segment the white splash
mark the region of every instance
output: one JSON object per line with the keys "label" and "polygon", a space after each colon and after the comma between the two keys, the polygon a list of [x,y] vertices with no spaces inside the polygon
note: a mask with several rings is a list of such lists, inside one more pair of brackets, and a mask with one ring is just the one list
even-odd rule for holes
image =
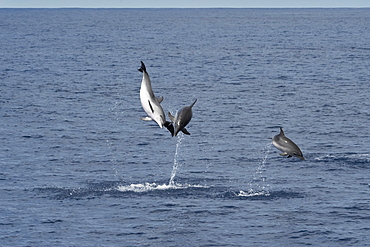
{"label": "white splash", "polygon": [[265,163],[266,165],[268,155],[271,149],[272,145],[271,143],[266,144],[261,151],[264,155],[264,157],[258,165],[256,169],[253,177],[250,181],[249,184],[249,188],[248,192],[242,191],[240,191],[239,196],[247,196],[266,195],[270,195],[269,190],[269,185],[266,181],[266,177],[262,174],[265,170]]}
{"label": "white splash", "polygon": [[176,184],[174,183],[170,185],[171,184],[161,184],[151,183],[145,182],[147,183],[139,184],[121,185],[117,187],[117,190],[121,192],[135,192],[140,193],[152,191],[169,190],[181,189],[196,188],[208,188],[208,187],[200,185],[180,184]]}
{"label": "white splash", "polygon": [[245,197],[262,196],[270,196],[270,195],[269,191],[258,191],[256,192],[252,190],[254,189],[251,189],[247,192],[241,190],[237,195],[238,196]]}
{"label": "white splash", "polygon": [[169,186],[173,186],[174,184],[174,179],[176,175],[177,171],[180,167],[181,165],[178,161],[178,157],[179,151],[181,144],[181,143],[184,138],[184,136],[182,132],[178,135],[178,137],[176,147],[175,155],[174,156],[174,160],[173,169],[171,173],[171,177],[169,182]]}

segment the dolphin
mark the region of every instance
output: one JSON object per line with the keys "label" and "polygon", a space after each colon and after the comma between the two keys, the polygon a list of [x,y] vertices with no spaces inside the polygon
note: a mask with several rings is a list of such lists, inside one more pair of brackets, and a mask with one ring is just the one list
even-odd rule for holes
{"label": "dolphin", "polygon": [[174,122],[175,129],[174,132],[174,136],[176,136],[181,130],[184,134],[189,135],[191,135],[190,134],[185,127],[190,121],[192,117],[192,108],[197,101],[197,99],[195,99],[195,100],[190,106],[186,106],[182,108],[177,112],[175,117],[169,112],[168,111],[168,115],[171,121]]}
{"label": "dolphin", "polygon": [[163,100],[163,97],[156,97],[153,92],[149,75],[146,70],[145,64],[141,60],[141,66],[138,70],[143,73],[143,76],[141,84],[140,93],[140,98],[143,109],[147,113],[147,117],[140,118],[145,121],[149,121],[154,120],[158,124],[160,128],[166,127],[170,131],[172,136],[174,135],[174,129],[172,123],[168,121],[166,121],[165,116],[163,109],[160,104]]}
{"label": "dolphin", "polygon": [[284,156],[288,156],[288,158],[292,157],[293,156],[297,157],[303,160],[305,160],[301,151],[297,145],[295,143],[285,136],[283,129],[280,126],[280,133],[272,138],[272,144],[278,149],[284,153],[280,153],[280,155]]}

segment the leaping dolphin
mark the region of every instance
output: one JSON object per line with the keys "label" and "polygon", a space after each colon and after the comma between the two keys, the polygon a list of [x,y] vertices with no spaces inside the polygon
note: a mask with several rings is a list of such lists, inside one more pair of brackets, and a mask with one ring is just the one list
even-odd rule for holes
{"label": "leaping dolphin", "polygon": [[278,149],[284,153],[280,153],[280,155],[284,156],[288,156],[288,158],[292,157],[293,156],[297,157],[303,160],[305,160],[301,151],[297,145],[295,143],[285,136],[283,129],[280,126],[280,133],[272,138],[272,144]]}
{"label": "leaping dolphin", "polygon": [[190,134],[185,127],[190,121],[192,117],[192,108],[197,101],[197,99],[195,99],[195,100],[190,106],[186,106],[182,108],[177,112],[175,117],[169,112],[168,111],[168,115],[171,121],[174,122],[175,127],[174,136],[176,136],[180,130],[181,131],[186,135],[190,135]]}
{"label": "leaping dolphin", "polygon": [[147,113],[147,117],[140,118],[145,121],[149,121],[154,120],[158,124],[160,128],[166,127],[170,131],[172,136],[174,135],[174,129],[172,123],[168,121],[166,121],[165,116],[163,109],[160,104],[163,100],[163,97],[156,97],[153,92],[151,84],[150,78],[146,70],[145,64],[141,60],[141,66],[138,70],[143,73],[143,76],[140,91],[140,98],[143,109]]}

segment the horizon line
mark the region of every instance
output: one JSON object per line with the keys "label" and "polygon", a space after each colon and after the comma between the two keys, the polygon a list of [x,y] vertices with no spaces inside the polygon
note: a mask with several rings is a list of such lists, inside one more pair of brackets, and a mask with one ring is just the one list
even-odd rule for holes
{"label": "horizon line", "polygon": [[337,7],[331,6],[274,6],[264,7],[260,6],[240,7],[105,7],[107,6],[103,7],[102,6],[98,7],[83,7],[79,6],[61,7],[62,6],[56,7],[45,7],[41,6],[35,7],[26,6],[22,7],[1,7],[0,5],[0,9],[319,9],[324,9],[328,8],[335,9],[353,9],[366,8],[370,8],[370,6],[335,6]]}

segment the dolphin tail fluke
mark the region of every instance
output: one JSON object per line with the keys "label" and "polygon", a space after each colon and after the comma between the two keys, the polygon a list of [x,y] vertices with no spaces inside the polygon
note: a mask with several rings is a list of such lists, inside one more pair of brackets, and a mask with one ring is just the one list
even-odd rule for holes
{"label": "dolphin tail fluke", "polygon": [[145,65],[141,60],[141,67],[137,70],[143,73],[145,72],[146,74],[146,69]]}
{"label": "dolphin tail fluke", "polygon": [[171,122],[167,121],[164,123],[164,126],[170,131],[172,136],[174,136],[174,128]]}
{"label": "dolphin tail fluke", "polygon": [[184,134],[189,135],[191,134],[187,131],[187,129],[186,128],[182,128],[181,130]]}

